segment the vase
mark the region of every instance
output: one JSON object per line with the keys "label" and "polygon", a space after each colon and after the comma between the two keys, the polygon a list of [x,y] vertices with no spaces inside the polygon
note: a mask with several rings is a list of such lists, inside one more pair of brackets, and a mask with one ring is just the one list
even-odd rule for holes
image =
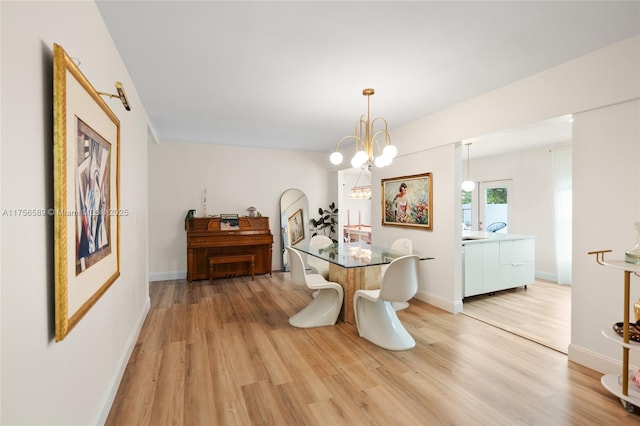
{"label": "vase", "polygon": [[635,222],[635,229],[637,234],[635,246],[631,249],[625,252],[625,262],[633,264],[640,264],[640,222]]}

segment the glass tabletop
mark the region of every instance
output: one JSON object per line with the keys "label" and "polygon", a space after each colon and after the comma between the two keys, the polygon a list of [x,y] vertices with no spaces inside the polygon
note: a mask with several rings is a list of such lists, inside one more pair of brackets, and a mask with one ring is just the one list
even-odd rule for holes
{"label": "glass tabletop", "polygon": [[[393,259],[406,255],[404,253],[384,247],[370,245],[360,242],[354,242],[350,243],[335,243],[331,245],[323,247],[309,247],[308,243],[304,244],[302,243],[292,247],[302,252],[314,256],[334,264],[347,268],[363,267],[376,265],[389,264]],[[428,257],[420,257],[421,260],[432,259]]]}

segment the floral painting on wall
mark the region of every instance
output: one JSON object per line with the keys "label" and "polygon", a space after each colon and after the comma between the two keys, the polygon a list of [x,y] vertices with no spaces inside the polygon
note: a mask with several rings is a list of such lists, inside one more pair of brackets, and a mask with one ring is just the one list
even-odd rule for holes
{"label": "floral painting on wall", "polygon": [[424,173],[422,174],[391,178],[381,180],[382,202],[382,225],[403,226],[415,227],[427,230],[432,230],[433,225],[432,208],[433,201],[432,196],[432,173]]}

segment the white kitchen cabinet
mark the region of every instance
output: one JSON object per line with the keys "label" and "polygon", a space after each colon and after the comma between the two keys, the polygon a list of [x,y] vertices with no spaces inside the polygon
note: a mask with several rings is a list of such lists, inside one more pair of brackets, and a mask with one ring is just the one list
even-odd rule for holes
{"label": "white kitchen cabinet", "polygon": [[484,245],[476,244],[478,245],[473,245],[463,246],[463,282],[464,296],[482,293],[484,280],[483,271],[483,249]]}
{"label": "white kitchen cabinet", "polygon": [[493,292],[516,287],[529,285],[535,281],[535,238],[528,236],[510,236],[506,234],[500,234],[497,238],[488,233],[486,238],[477,238],[463,242],[464,248],[463,278],[464,288],[464,297]]}

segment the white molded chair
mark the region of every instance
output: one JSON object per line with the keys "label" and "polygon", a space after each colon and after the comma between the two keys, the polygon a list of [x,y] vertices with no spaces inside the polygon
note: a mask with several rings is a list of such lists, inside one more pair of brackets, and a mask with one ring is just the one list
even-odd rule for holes
{"label": "white molded chair", "polygon": [[323,276],[319,274],[307,274],[305,268],[302,256],[298,251],[289,246],[286,246],[289,255],[291,279],[294,285],[305,286],[313,290],[317,290],[317,295],[305,308],[289,318],[289,322],[293,327],[306,328],[323,326],[335,324],[341,309],[344,295],[342,285],[325,280]]}
{"label": "white molded chair", "polygon": [[[312,269],[313,273],[321,274],[325,279],[328,279],[329,273],[329,263],[314,256],[307,255],[307,260],[308,266]],[[312,237],[309,243],[309,247],[325,247],[333,244],[333,241],[328,236],[322,235],[317,235]]]}
{"label": "white molded chair", "polygon": [[354,312],[359,335],[377,345],[390,350],[407,350],[415,347],[415,341],[400,321],[392,304],[394,302],[404,302],[412,298],[417,293],[419,274],[419,257],[415,255],[406,255],[395,259],[390,263],[382,281],[381,288],[377,290],[359,290],[354,293]]}
{"label": "white molded chair", "polygon": [[[390,247],[392,250],[400,252],[404,254],[413,254],[412,245],[412,240],[405,238],[399,238],[394,241]],[[409,302],[403,302],[401,303],[394,303],[393,306],[396,311],[405,309],[409,307]],[[382,265],[382,277],[384,274],[389,265]]]}
{"label": "white molded chair", "polygon": [[412,254],[412,240],[408,238],[399,238],[394,241],[391,246],[391,249],[397,251],[407,254]]}
{"label": "white molded chair", "polygon": [[506,223],[502,222],[494,222],[489,225],[486,227],[487,232],[491,232],[494,233],[506,227],[507,225]]}

